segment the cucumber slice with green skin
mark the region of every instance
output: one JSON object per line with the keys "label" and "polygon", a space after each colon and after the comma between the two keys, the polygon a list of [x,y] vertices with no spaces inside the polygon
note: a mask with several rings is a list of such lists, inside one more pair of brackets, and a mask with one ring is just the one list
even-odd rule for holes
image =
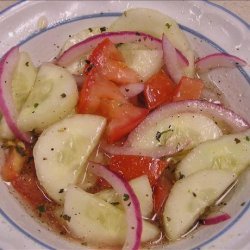
{"label": "cucumber slice with green skin", "polygon": [[163,52],[160,50],[151,50],[145,47],[146,46],[139,45],[132,43],[128,43],[130,44],[124,44],[120,46],[118,48],[121,52],[124,58],[127,65],[140,75],[143,81],[144,81],[148,80],[151,76],[155,74],[160,70],[163,65]]}
{"label": "cucumber slice with green skin", "polygon": [[[124,212],[116,207],[92,194],[86,192],[76,186],[69,186],[65,197],[64,210],[64,214],[67,218],[71,218],[67,222],[68,227],[76,237],[83,238],[90,244],[99,245],[109,245],[107,246],[116,245],[122,245],[124,242],[126,234],[126,218]],[[149,241],[158,238],[160,231],[156,226],[148,222],[144,221],[143,222],[142,242]]]}
{"label": "cucumber slice with green skin", "polygon": [[184,149],[189,149],[195,146],[204,141],[217,138],[222,136],[222,132],[219,127],[215,124],[213,120],[203,115],[194,113],[180,113],[182,114],[177,114],[166,117],[162,117],[158,120],[151,126],[142,124],[137,127],[135,134],[128,137],[128,140],[132,147],[139,148],[152,148],[162,146],[168,144],[174,147],[178,147],[178,145],[188,143],[187,147]]}
{"label": "cucumber slice with green skin", "polygon": [[244,132],[229,135],[225,135],[216,140],[206,142],[199,145],[186,155],[184,159],[177,166],[175,174],[177,179],[188,176],[202,169],[227,169],[239,174],[248,166],[250,166],[250,128]]}
{"label": "cucumber slice with green skin", "polygon": [[237,175],[230,171],[224,170],[209,169],[205,169],[197,172],[187,177],[176,182],[171,190],[171,191],[165,205],[163,215],[165,231],[167,237],[171,240],[176,240],[186,233],[194,224],[197,220],[204,212],[207,207],[213,204],[236,179]]}
{"label": "cucumber slice with green skin", "polygon": [[[140,204],[141,212],[142,216],[146,217],[146,218],[150,216],[152,212],[153,208],[152,191],[148,178],[146,175],[133,179],[129,183],[134,191],[138,199]],[[104,190],[95,194],[97,197],[115,206],[120,209],[123,209],[122,203],[121,199],[123,199],[112,189],[107,189],[109,190]]]}
{"label": "cucumber slice with green skin", "polygon": [[161,39],[164,32],[172,44],[176,48],[187,58],[189,62],[189,66],[185,68],[185,73],[187,76],[194,77],[194,54],[184,33],[180,29],[177,23],[171,18],[155,10],[143,8],[136,8],[125,11],[123,15],[111,24],[109,31],[134,31],[147,33]]}
{"label": "cucumber slice with green skin", "polygon": [[[20,111],[28,96],[34,84],[36,77],[37,73],[37,69],[33,64],[29,56],[26,52],[21,52],[20,55],[19,60],[14,73],[12,82],[12,86],[13,100],[18,113]],[[0,124],[0,138],[9,139],[13,139],[14,137],[13,133],[12,132],[9,128],[4,118],[2,118]]]}
{"label": "cucumber slice with green skin", "polygon": [[101,135],[105,128],[106,120],[104,117],[93,115],[82,115],[78,114],[63,120],[53,125],[44,131],[40,136],[34,147],[33,152],[36,171],[37,176],[40,183],[44,188],[50,197],[59,203],[63,203],[64,195],[68,185],[76,183],[81,172],[85,171],[87,159],[98,143]]}
{"label": "cucumber slice with green skin", "polygon": [[36,80],[33,88],[28,98],[22,108],[18,118],[18,126],[24,131],[30,131],[34,130],[41,131],[50,125],[64,118],[72,111],[76,104],[78,99],[78,93],[77,86],[75,80],[71,74],[66,70],[60,67],[50,63],[46,63],[41,66],[38,72]]}

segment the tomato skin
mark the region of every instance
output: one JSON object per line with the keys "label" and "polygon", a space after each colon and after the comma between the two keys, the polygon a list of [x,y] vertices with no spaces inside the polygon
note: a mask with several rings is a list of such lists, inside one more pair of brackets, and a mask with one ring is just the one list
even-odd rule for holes
{"label": "tomato skin", "polygon": [[145,119],[145,118],[149,112],[149,110],[143,108],[137,107],[128,102],[120,102],[115,100],[111,100],[103,99],[100,106],[100,114],[110,119],[109,123],[106,130],[106,138],[108,143],[113,143],[121,139],[125,136],[137,126],[141,121]]}
{"label": "tomato skin", "polygon": [[175,84],[167,74],[162,70],[161,70],[146,81],[144,91],[144,95],[147,107],[150,109],[153,109],[164,103],[168,103],[172,101],[175,89]]}
{"label": "tomato skin", "polygon": [[163,174],[158,180],[155,184],[153,188],[153,207],[155,215],[158,216],[161,214],[162,210],[167,199],[171,190],[173,183],[171,179],[168,175]]}
{"label": "tomato skin", "polygon": [[174,98],[173,96],[173,101],[190,100],[195,99],[199,99],[201,95],[202,90],[204,86],[204,83],[199,79],[190,78],[185,76],[186,77],[182,77],[175,91]]}
{"label": "tomato skin", "polygon": [[86,74],[94,68],[96,68],[107,80],[113,81],[117,84],[126,84],[138,82],[140,81],[140,77],[135,71],[131,69],[125,64],[124,59],[121,53],[110,40],[107,38],[100,43],[98,45],[93,51],[89,58],[89,64],[85,66],[84,73]]}
{"label": "tomato skin", "polygon": [[133,179],[143,175],[147,175],[149,179],[151,186],[155,184],[167,165],[167,163],[166,162],[159,159],[155,159],[150,157],[131,155],[115,155],[111,157],[108,167],[111,170],[121,175],[125,180],[129,181]]}
{"label": "tomato skin", "polygon": [[[89,58],[89,63],[85,68],[86,78],[81,90],[77,107],[77,113],[90,113],[105,116],[108,120],[108,124],[106,130],[106,138],[108,143],[116,142],[125,136],[143,120],[150,111],[147,109],[138,107],[129,102],[121,92],[118,85],[121,83],[131,83],[127,81],[130,77],[133,81],[137,81],[138,79],[133,78],[131,71],[124,62],[121,54],[109,39],[104,39],[93,51]],[[114,68],[114,63],[118,67]],[[123,69],[123,74],[119,71]],[[111,75],[115,76],[112,79]]]}
{"label": "tomato skin", "polygon": [[122,94],[117,86],[112,82],[108,80],[101,76],[99,72],[98,73],[96,69],[93,69],[86,77],[85,81],[80,92],[79,98],[77,106],[77,112],[80,113],[89,113],[94,114],[98,111],[101,101],[101,99],[105,98],[106,99],[113,99],[117,100],[121,102],[126,102],[125,98]]}

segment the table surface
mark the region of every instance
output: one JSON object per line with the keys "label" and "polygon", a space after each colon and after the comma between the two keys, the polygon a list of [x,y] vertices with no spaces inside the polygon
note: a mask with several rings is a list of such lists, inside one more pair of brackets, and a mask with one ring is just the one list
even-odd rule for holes
{"label": "table surface", "polygon": [[[250,10],[250,1],[246,0],[245,1],[241,1],[237,0],[239,1],[211,1],[226,8],[227,9],[233,12],[241,18],[245,20],[246,22],[250,23],[250,14],[249,16]],[[11,241],[15,239],[15,243],[16,242],[18,238],[19,245],[18,249],[26,250],[30,250],[28,246],[29,246],[29,241],[32,241],[19,233],[17,233],[14,229],[13,231],[13,226],[9,225],[5,225],[6,230],[5,234],[7,238],[8,236],[8,241]],[[17,1],[6,1],[0,0],[0,11],[11,5]],[[36,245],[36,243],[31,243],[35,246],[35,249],[43,249],[38,245]]]}

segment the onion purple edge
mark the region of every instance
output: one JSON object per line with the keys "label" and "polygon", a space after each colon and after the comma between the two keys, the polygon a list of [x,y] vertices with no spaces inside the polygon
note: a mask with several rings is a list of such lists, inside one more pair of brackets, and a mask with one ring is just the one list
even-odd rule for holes
{"label": "onion purple edge", "polygon": [[[11,56],[12,57],[14,53],[18,53],[20,47],[16,46],[12,48],[11,48],[2,58],[0,62],[0,96],[1,112],[5,119],[7,124],[12,132],[14,133],[16,137],[25,142],[30,143],[32,142],[32,137],[28,134],[24,132],[23,132],[19,129],[13,116],[15,116],[15,111],[11,111],[6,103],[6,102],[3,89],[4,87],[5,81],[6,80],[2,79],[5,69],[5,68],[4,64],[7,62],[8,58],[12,60]],[[12,80],[12,76],[11,75],[10,80]],[[10,70],[13,71],[13,69]]]}
{"label": "onion purple edge", "polygon": [[[137,197],[132,188],[127,181],[126,181],[120,176],[112,171],[108,169],[104,166],[98,163],[93,162],[89,162],[90,164],[90,171],[95,174],[103,178],[111,184],[116,191],[122,195],[124,194],[124,193],[119,192],[110,180],[115,177],[115,181],[119,182],[121,189],[123,185],[123,187],[129,195],[131,204],[133,207],[136,223],[135,241],[131,244],[131,240],[133,240],[129,237],[131,230],[134,230],[128,226],[128,233],[125,241],[124,246],[129,245],[131,250],[137,250],[141,247],[140,246],[142,231],[142,217],[140,209],[140,204]],[[128,206],[128,204],[126,205],[124,200],[123,200],[126,211],[126,206]],[[101,173],[102,171],[104,174],[103,176]],[[129,216],[127,213],[127,218],[129,218]],[[128,248],[124,248],[122,249],[126,249]]]}

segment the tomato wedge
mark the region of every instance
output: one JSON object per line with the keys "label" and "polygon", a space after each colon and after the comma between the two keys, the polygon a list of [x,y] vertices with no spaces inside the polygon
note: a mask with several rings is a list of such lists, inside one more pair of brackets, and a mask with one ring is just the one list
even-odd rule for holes
{"label": "tomato wedge", "polygon": [[122,94],[117,86],[112,82],[106,79],[102,76],[100,74],[96,69],[92,69],[87,75],[84,83],[80,92],[77,108],[77,112],[80,113],[89,113],[94,114],[98,111],[101,101],[102,98],[109,99],[113,100],[112,99],[116,100],[120,102],[126,102],[125,98]]}
{"label": "tomato wedge", "polygon": [[171,190],[173,183],[171,179],[168,175],[164,173],[158,180],[154,186],[153,189],[153,206],[155,215],[158,216],[161,214],[162,210],[167,199]]}
{"label": "tomato wedge", "polygon": [[201,95],[202,90],[204,86],[204,84],[201,79],[197,79],[186,77],[182,77],[178,85],[177,86],[173,99],[173,101],[177,101],[193,99],[199,99]]}
{"label": "tomato wedge", "polygon": [[92,68],[96,68],[105,78],[118,84],[124,84],[135,83],[140,81],[139,75],[133,70],[128,67],[125,62],[121,53],[110,40],[106,38],[95,48],[87,61],[87,64],[84,71],[86,75]]}
{"label": "tomato wedge", "polygon": [[38,183],[35,171],[35,166],[34,168],[33,164],[30,164],[26,165],[21,175],[14,179],[11,183],[13,187],[29,204],[30,205],[34,208],[42,204],[45,204],[48,200],[44,194]]}
{"label": "tomato wedge", "polygon": [[172,101],[175,89],[175,84],[167,74],[162,70],[156,74],[146,81],[144,91],[144,95],[147,107],[150,109],[153,109],[164,103],[168,103]]}
{"label": "tomato wedge", "polygon": [[114,100],[103,99],[100,106],[99,114],[104,116],[109,119],[109,123],[106,130],[106,137],[108,143],[112,143],[117,141],[121,139],[136,127],[147,115],[149,111],[146,109],[134,106],[134,105],[128,102],[122,102]]}
{"label": "tomato wedge", "polygon": [[[141,122],[147,115],[149,111],[148,109],[138,107],[132,104],[121,92],[119,86],[120,83],[128,83],[131,79],[136,80],[132,71],[125,64],[120,53],[114,45],[109,39],[105,39],[95,48],[89,58],[89,64],[85,68],[86,79],[80,92],[77,108],[77,113],[90,113],[104,116],[108,119],[108,123],[106,131],[106,138],[108,143],[116,142],[125,136]],[[119,67],[117,68],[109,66],[114,63],[118,63]],[[119,74],[121,69],[124,69],[123,73]],[[110,76],[114,74],[114,78]],[[90,65],[92,65],[89,70]]]}
{"label": "tomato wedge", "polygon": [[164,169],[166,168],[167,164],[166,162],[159,159],[155,159],[150,157],[141,156],[129,155],[115,155],[111,157],[109,164],[109,169],[115,172],[120,174],[122,176],[128,181],[143,175],[147,175],[149,179],[151,186],[153,186],[161,175]]}

